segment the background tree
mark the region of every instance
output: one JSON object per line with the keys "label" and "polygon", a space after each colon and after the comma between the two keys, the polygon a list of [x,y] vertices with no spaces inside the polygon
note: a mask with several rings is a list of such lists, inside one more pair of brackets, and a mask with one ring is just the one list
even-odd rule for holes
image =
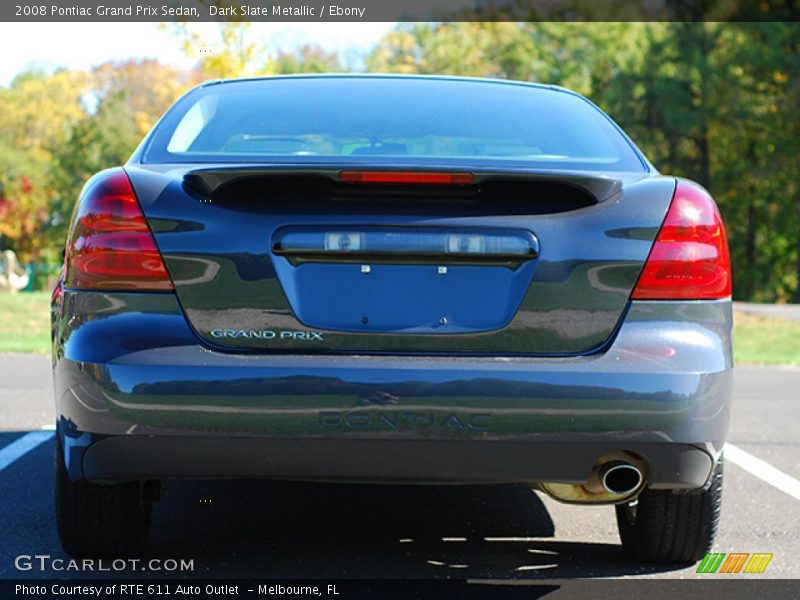
{"label": "background tree", "polygon": [[293,52],[280,51],[272,62],[271,69],[276,74],[321,73],[333,73],[346,71],[336,53],[326,51],[318,45],[310,44],[305,44]]}
{"label": "background tree", "polygon": [[50,228],[47,235],[55,242],[64,239],[69,218],[74,203],[87,179],[100,170],[124,164],[143,137],[168,107],[187,89],[200,81],[201,77],[196,71],[184,73],[153,60],[104,63],[91,71],[84,102],[85,110],[80,119],[74,122],[53,161],[53,177],[56,187],[50,203]]}
{"label": "background tree", "polygon": [[71,129],[86,115],[83,100],[87,90],[89,77],[84,73],[62,70],[50,75],[37,71],[24,73],[15,78],[8,88],[0,88],[0,188],[0,245],[14,249],[23,261],[38,259],[48,248],[49,204],[58,191],[52,174],[52,167],[70,134]]}
{"label": "background tree", "polygon": [[304,44],[292,51],[274,50],[271,46],[269,39],[259,38],[254,35],[250,22],[223,22],[216,25],[214,37],[210,40],[185,24],[176,24],[171,26],[172,31],[181,38],[184,52],[188,57],[198,59],[197,71],[203,79],[219,79],[276,74],[337,72],[344,70],[337,53],[327,52],[316,44]]}

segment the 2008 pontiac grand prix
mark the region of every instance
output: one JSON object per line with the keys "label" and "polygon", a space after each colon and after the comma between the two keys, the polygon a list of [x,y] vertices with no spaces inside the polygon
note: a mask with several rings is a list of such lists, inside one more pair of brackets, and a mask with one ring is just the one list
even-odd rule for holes
{"label": "2008 pontiac grand prix", "polygon": [[449,77],[307,76],[209,82],[190,91],[171,107],[124,166],[100,172],[87,183],[76,205],[65,251],[65,268],[52,297],[53,357],[57,411],[56,493],[58,525],[63,548],[73,555],[126,555],[143,551],[162,480],[174,478],[255,478],[408,484],[523,482],[565,503],[615,503],[622,545],[637,561],[696,562],[711,545],[719,518],[723,456],[731,393],[731,274],[724,226],[709,192],[690,181],[659,174],[620,128],[588,99],[554,86]]}

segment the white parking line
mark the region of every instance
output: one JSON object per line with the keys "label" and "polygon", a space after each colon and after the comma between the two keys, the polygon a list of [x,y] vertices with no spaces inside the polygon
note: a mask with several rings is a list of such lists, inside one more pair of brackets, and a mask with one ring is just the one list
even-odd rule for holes
{"label": "white parking line", "polygon": [[0,471],[1,471],[32,450],[53,438],[55,434],[53,431],[35,431],[26,434],[0,449]]}
{"label": "white parking line", "polygon": [[758,458],[730,443],[726,443],[725,448],[725,459],[731,462],[767,483],[800,501],[800,481],[781,471],[770,464]]}
{"label": "white parking line", "polygon": [[511,537],[507,536],[505,537],[485,537],[483,538],[485,542],[532,542],[541,541],[541,538],[535,537]]}

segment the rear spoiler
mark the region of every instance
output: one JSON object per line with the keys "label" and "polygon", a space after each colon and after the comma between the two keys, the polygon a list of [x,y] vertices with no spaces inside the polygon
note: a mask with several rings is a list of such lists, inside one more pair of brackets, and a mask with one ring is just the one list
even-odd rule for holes
{"label": "rear spoiler", "polygon": [[[585,205],[597,204],[614,196],[622,187],[622,179],[599,174],[536,171],[524,172],[444,170],[396,168],[364,169],[356,171],[350,165],[340,168],[326,168],[322,169],[251,166],[197,169],[186,172],[183,183],[190,191],[204,199],[224,197],[247,188],[312,189],[335,196],[384,195],[401,196],[405,195],[462,198],[476,198],[489,195],[502,195],[523,189],[532,192],[569,198]],[[356,173],[369,173],[374,171],[384,174],[413,175],[451,175],[454,182],[450,185],[403,182],[380,183],[358,181],[349,174]]]}

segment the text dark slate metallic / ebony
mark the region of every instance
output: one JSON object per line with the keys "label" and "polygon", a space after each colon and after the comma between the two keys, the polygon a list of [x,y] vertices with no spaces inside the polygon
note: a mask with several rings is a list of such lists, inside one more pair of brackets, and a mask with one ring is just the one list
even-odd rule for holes
{"label": "text dark slate metallic / ebony", "polygon": [[576,93],[550,86],[464,78],[341,75],[221,81],[201,85],[180,98],[144,140],[126,165],[96,174],[85,186],[75,211],[66,246],[65,268],[53,294],[53,361],[57,410],[56,493],[59,531],[65,551],[76,556],[127,556],[144,551],[161,481],[173,478],[254,478],[407,484],[523,482],[566,503],[615,504],[623,547],[635,561],[697,562],[713,542],[719,517],[724,446],[731,400],[731,274],[724,228],[713,198],[696,183],[659,174],[623,132],[598,108]]}

